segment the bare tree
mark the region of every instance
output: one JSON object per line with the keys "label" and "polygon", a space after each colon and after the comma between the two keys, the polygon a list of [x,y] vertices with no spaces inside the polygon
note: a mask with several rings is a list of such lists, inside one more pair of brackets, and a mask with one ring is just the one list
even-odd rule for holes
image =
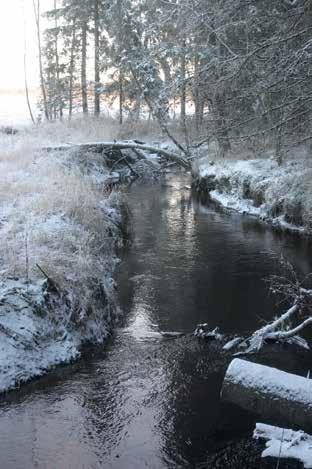
{"label": "bare tree", "polygon": [[94,113],[97,117],[100,113],[100,54],[99,47],[100,35],[100,27],[99,23],[100,17],[99,5],[99,0],[94,0]]}
{"label": "bare tree", "polygon": [[88,26],[87,19],[83,19],[82,22],[81,35],[82,33],[81,50],[81,84],[82,102],[82,106],[83,114],[86,115],[88,114],[88,107],[87,72],[87,32]]}
{"label": "bare tree", "polygon": [[43,102],[44,112],[45,118],[49,121],[49,112],[48,108],[46,91],[44,78],[43,67],[42,54],[41,39],[40,16],[41,18],[40,7],[40,0],[33,0],[33,9],[35,17],[37,35],[38,53],[39,61],[40,83]]}
{"label": "bare tree", "polygon": [[74,18],[72,22],[72,34],[71,41],[70,54],[69,75],[69,111],[68,109],[69,114],[69,118],[70,120],[72,116],[73,106],[73,97],[74,79],[75,59],[76,37],[76,19]]}

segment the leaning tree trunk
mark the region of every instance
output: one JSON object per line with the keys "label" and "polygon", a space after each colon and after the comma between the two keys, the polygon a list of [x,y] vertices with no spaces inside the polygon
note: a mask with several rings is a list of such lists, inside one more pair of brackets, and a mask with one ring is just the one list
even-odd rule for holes
{"label": "leaning tree trunk", "polygon": [[[149,120],[151,115],[156,118],[161,129],[175,145],[180,151],[182,151],[187,158],[190,156],[189,149],[188,147],[186,150],[170,131],[166,123],[163,118],[163,115],[156,110],[155,109],[153,104],[146,94],[145,101],[150,111]],[[137,84],[139,90],[143,95],[143,89],[137,76],[136,72],[130,64],[130,70],[135,83]]]}
{"label": "leaning tree trunk", "polygon": [[308,431],[312,431],[312,380],[306,378],[281,371],[277,369],[235,358],[231,363],[226,373],[221,392],[221,396],[223,400],[231,402],[251,412],[261,415],[262,418],[267,418],[276,423],[286,423],[298,426],[302,429]]}

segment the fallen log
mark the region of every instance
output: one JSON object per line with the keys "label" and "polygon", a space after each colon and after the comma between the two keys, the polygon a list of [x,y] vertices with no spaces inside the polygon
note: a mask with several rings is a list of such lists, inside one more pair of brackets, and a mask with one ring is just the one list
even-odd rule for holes
{"label": "fallen log", "polygon": [[155,147],[150,145],[138,143],[133,141],[114,141],[112,142],[93,142],[77,144],[69,144],[54,146],[43,147],[42,150],[49,152],[54,151],[66,151],[74,149],[81,151],[90,151],[103,152],[116,149],[120,150],[127,149],[138,150],[142,152],[156,153],[160,155],[169,160],[173,161],[186,169],[190,169],[191,165],[189,161],[183,157],[173,152],[164,149],[159,147]]}
{"label": "fallen log", "polygon": [[280,370],[266,366],[235,358],[231,363],[227,370],[224,380],[221,392],[221,398],[225,401],[233,403],[252,413],[258,414],[265,418],[273,419],[277,423],[281,422],[298,426],[304,430],[310,432],[312,431],[312,380],[296,375],[284,372]]}

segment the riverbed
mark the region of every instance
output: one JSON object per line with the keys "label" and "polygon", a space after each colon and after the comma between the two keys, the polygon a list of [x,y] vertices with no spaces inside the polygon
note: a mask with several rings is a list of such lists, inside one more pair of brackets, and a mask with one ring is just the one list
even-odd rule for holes
{"label": "riverbed", "polygon": [[[271,318],[277,311],[274,298],[269,295],[264,279],[270,274],[280,272],[279,259],[282,254],[303,274],[312,271],[311,244],[305,239],[272,231],[269,227],[248,216],[225,213],[213,206],[202,205],[191,192],[189,175],[171,174],[159,182],[134,184],[128,191],[127,197],[132,215],[133,241],[124,253],[117,277],[122,320],[106,348],[89,348],[78,363],[58,369],[46,376],[2,397],[0,408],[0,469],[46,468],[50,469],[89,468],[137,469],[144,468],[239,468],[276,468],[276,460],[260,460],[262,445],[250,439],[256,418],[231,405],[220,402],[219,395],[225,370],[231,358],[222,348],[222,343],[201,341],[191,335],[196,325],[203,322],[227,335],[248,333]],[[309,370],[310,357],[303,352],[281,354],[278,350],[263,358],[284,369],[304,375]],[[281,461],[280,469],[301,467],[297,462]],[[163,337],[162,331],[182,332],[184,336],[177,338]]]}

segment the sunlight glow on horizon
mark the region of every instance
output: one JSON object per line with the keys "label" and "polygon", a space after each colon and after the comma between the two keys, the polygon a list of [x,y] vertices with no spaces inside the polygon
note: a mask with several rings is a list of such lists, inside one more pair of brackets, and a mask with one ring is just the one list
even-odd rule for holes
{"label": "sunlight glow on horizon", "polygon": [[[29,89],[37,89],[39,85],[38,56],[38,48],[36,38],[36,31],[33,11],[32,0],[12,0],[6,2],[0,1],[0,58],[2,66],[0,76],[0,90],[12,91],[24,89],[24,36],[26,38],[27,75]],[[41,0],[41,11],[51,8],[51,0]]]}

